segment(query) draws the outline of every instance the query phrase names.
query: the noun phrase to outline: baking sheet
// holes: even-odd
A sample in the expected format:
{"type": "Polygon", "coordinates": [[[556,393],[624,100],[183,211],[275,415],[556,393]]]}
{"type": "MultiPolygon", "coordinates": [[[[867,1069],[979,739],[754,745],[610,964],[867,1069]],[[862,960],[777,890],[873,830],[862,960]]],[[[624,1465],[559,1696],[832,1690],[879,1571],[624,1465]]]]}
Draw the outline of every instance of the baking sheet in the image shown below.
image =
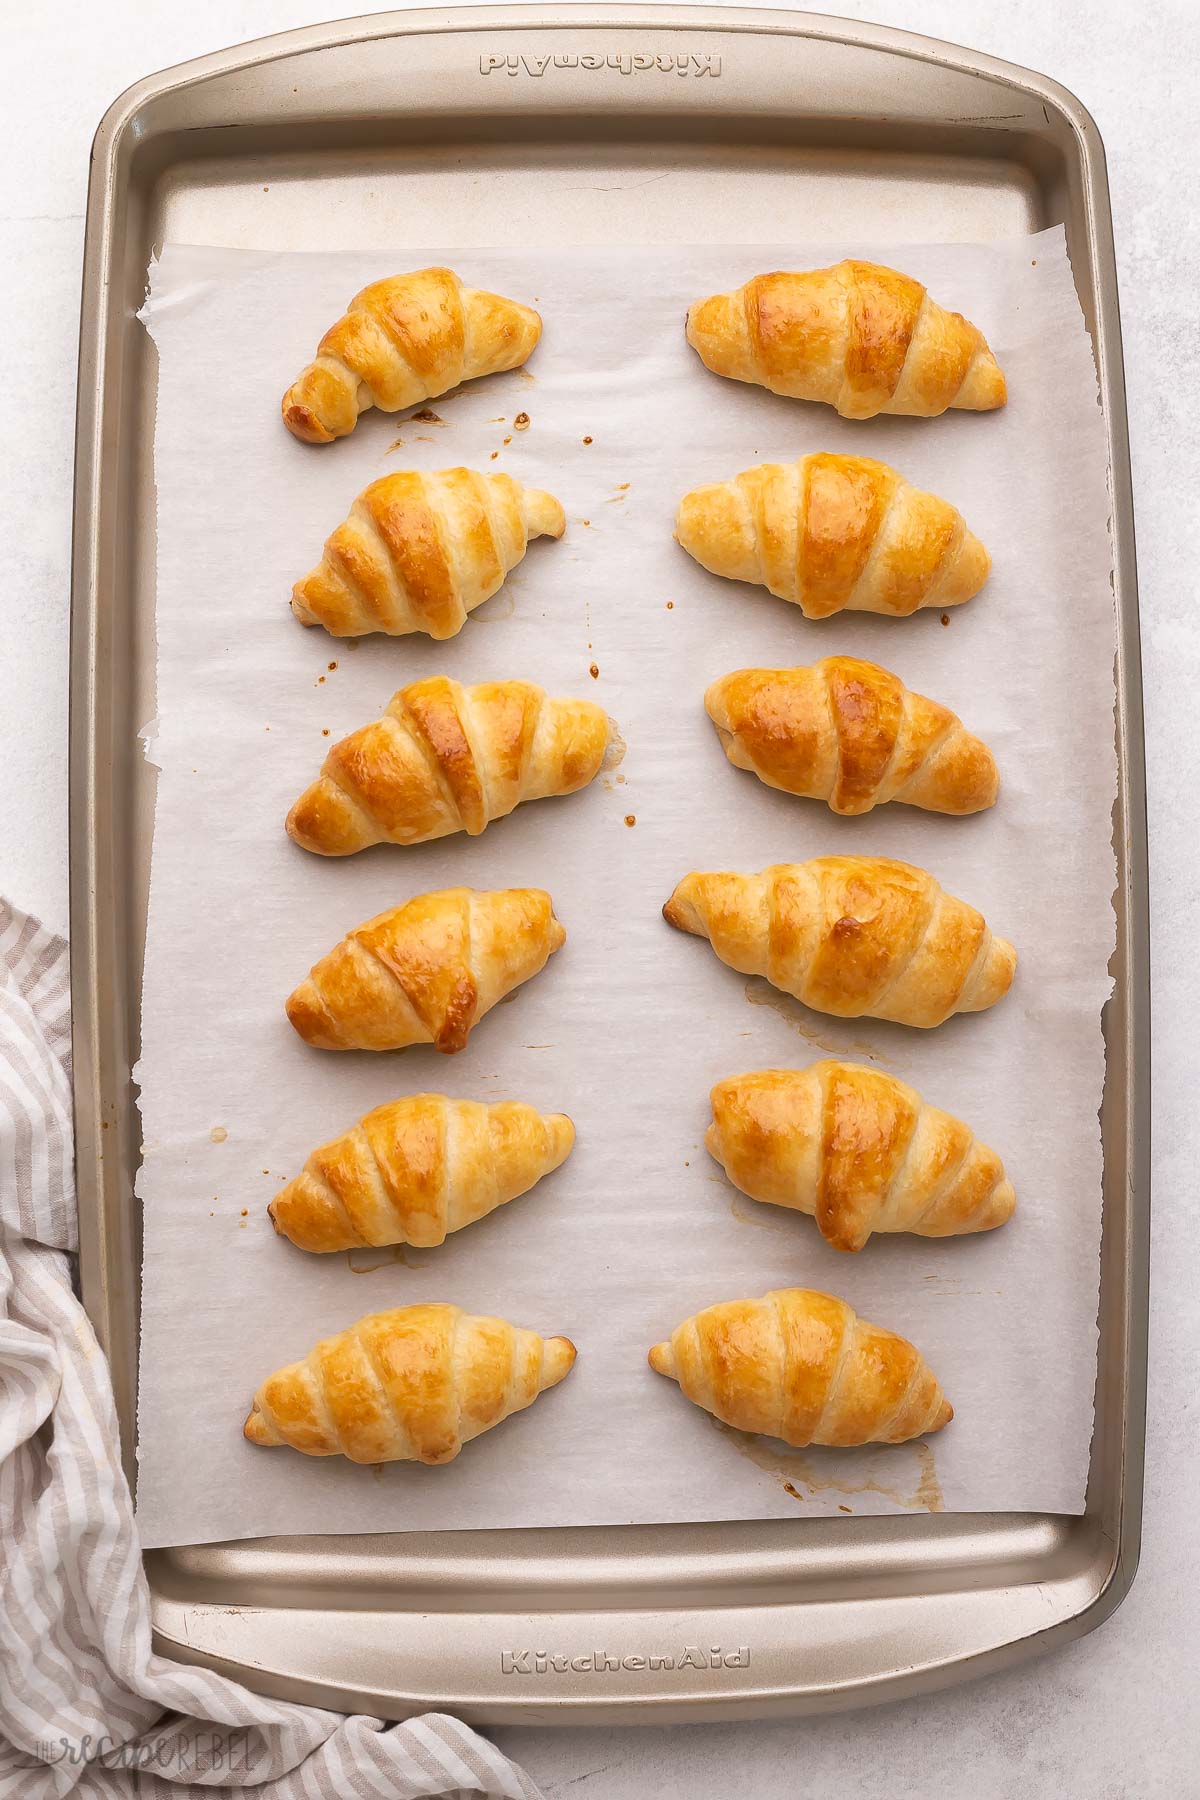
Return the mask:
{"type": "Polygon", "coordinates": [[[1092,1422],[1100,1217],[1101,1013],[1113,943],[1113,643],[1104,444],[1090,349],[1058,230],[994,246],[779,245],[757,249],[286,255],[166,246],[143,315],[158,347],[158,717],[146,735],[159,775],[139,1071],[145,1144],[139,1519],[147,1546],[274,1533],[695,1520],[935,1508],[1082,1511],[1092,1422]],[[745,868],[846,849],[921,862],[1019,946],[1018,983],[999,1008],[926,1032],[812,1015],[662,923],[660,905],[688,867],[745,868]],[[722,1075],[835,1052],[897,1072],[1001,1150],[1020,1201],[1003,1231],[958,1241],[875,1240],[854,1259],[828,1249],[810,1222],[738,1196],[702,1148],[708,1086],[722,1075]],[[282,817],[333,739],[377,714],[396,685],[443,670],[465,681],[516,675],[602,701],[628,741],[626,761],[581,796],[529,805],[481,836],[325,862],[285,838],[282,817]],[[984,594],[946,616],[806,622],[794,607],[702,572],[670,540],[677,497],[696,483],[821,447],[877,455],[958,504],[995,559],[984,594]],[[683,342],[687,302],[769,266],[813,266],[849,250],[903,266],[983,326],[1009,377],[1011,403],[1001,414],[858,423],[709,376],[683,342]],[[363,1469],[245,1445],[239,1426],[257,1380],[364,1312],[419,1299],[445,1299],[575,1339],[581,1354],[569,1381],[442,1468],[363,1469]],[[922,1346],[957,1408],[954,1424],[927,1444],[802,1453],[722,1430],[645,1367],[645,1348],[699,1306],[792,1283],[828,1287],[922,1346]],[[728,767],[700,702],[706,682],[734,667],[796,663],[839,651],[871,656],[954,709],[996,750],[1004,784],[997,809],[966,821],[896,807],[850,822],[728,767]],[[435,1251],[308,1258],[272,1233],[264,1204],[312,1149],[376,1103],[421,1088],[569,1111],[579,1142],[564,1170],[435,1251]],[[456,639],[337,642],[294,623],[286,598],[362,485],[391,468],[459,463],[508,472],[560,495],[570,522],[562,544],[541,542],[456,639]],[[569,939],[544,972],[478,1026],[464,1054],[323,1055],[294,1038],[281,1002],[310,964],[353,924],[421,890],[458,883],[549,887],[569,939]],[[278,422],[278,397],[351,293],[382,271],[450,259],[469,280],[539,304],[547,329],[530,366],[431,403],[437,424],[367,413],[352,438],[319,451],[292,442],[278,422]]]}

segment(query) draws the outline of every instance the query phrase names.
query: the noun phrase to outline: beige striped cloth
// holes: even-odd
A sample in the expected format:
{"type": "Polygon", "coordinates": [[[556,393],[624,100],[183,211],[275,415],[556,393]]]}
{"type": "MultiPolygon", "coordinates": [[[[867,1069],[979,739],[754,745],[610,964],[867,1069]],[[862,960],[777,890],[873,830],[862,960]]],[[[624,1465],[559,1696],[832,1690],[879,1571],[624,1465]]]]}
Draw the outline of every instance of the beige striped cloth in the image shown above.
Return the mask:
{"type": "Polygon", "coordinates": [[[211,1672],[171,1663],[151,1648],[149,1603],[129,1493],[117,1455],[118,1431],[107,1367],[72,1285],[77,1235],[73,1185],[68,951],[65,942],[0,900],[0,1797],[29,1800],[71,1795],[153,1799],[245,1791],[273,1800],[411,1800],[424,1796],[493,1796],[508,1800],[540,1800],[539,1790],[518,1767],[462,1722],[437,1712],[391,1726],[376,1717],[352,1717],[264,1699],[211,1672]]]}

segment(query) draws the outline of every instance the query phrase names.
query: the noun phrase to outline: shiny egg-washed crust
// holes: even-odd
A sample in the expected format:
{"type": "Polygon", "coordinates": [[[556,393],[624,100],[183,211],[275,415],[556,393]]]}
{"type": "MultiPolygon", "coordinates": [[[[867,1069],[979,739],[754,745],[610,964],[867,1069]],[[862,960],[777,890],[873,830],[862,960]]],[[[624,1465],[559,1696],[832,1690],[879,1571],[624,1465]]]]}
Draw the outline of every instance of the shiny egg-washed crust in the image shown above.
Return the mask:
{"type": "Polygon", "coordinates": [[[460,831],[476,835],[524,801],[573,793],[591,782],[602,765],[609,742],[609,720],[602,708],[587,700],[549,698],[539,686],[518,680],[467,686],[438,675],[412,684],[395,693],[383,717],[335,744],[326,755],[321,775],[292,806],[285,825],[290,836],[304,848],[322,855],[343,856],[382,842],[409,846],[460,831]]]}
{"type": "Polygon", "coordinates": [[[508,573],[523,559],[529,541],[541,535],[562,538],[566,519],[560,503],[545,491],[525,487],[506,474],[487,474],[459,467],[437,472],[400,470],[374,481],[357,497],[346,520],[327,538],[321,562],[294,586],[291,604],[296,617],[306,626],[321,625],[334,637],[353,637],[378,632],[394,636],[423,632],[440,641],[459,633],[470,612],[498,591],[508,573]]]}
{"type": "Polygon", "coordinates": [[[259,1446],[287,1445],[309,1456],[343,1455],[361,1465],[403,1460],[442,1465],[456,1457],[464,1444],[528,1405],[569,1373],[577,1353],[568,1339],[546,1338],[497,1318],[472,1316],[451,1305],[434,1303],[408,1306],[369,1315],[336,1336],[319,1342],[305,1360],[280,1368],[260,1385],[243,1428],[245,1437],[259,1446]]]}
{"type": "Polygon", "coordinates": [[[954,1412],[920,1352],[904,1338],[858,1318],[846,1301],[815,1290],[796,1288],[773,1291],[762,1298],[715,1304],[680,1324],[668,1339],[649,1350],[650,1367],[677,1382],[687,1398],[734,1429],[775,1437],[796,1448],[809,1445],[854,1446],[871,1442],[900,1443],[944,1427],[954,1412]]]}
{"type": "Polygon", "coordinates": [[[334,1050],[361,1049],[383,1051],[430,1043],[445,1054],[463,1050],[473,1025],[505,995],[538,972],[567,936],[553,912],[550,894],[538,889],[483,891],[460,887],[423,894],[358,926],[317,963],[286,1001],[287,1016],[298,1034],[313,1047],[334,1050]]]}
{"type": "Polygon", "coordinates": [[[342,1135],[312,1151],[302,1172],[278,1193],[267,1209],[276,1230],[303,1250],[325,1253],[360,1247],[402,1244],[428,1248],[524,1193],[565,1161],[574,1143],[574,1126],[564,1114],[542,1115],[530,1106],[510,1101],[488,1104],[426,1092],[401,1098],[373,1109],[342,1135]]]}
{"type": "Polygon", "coordinates": [[[932,876],[915,866],[884,858],[832,856],[797,864],[776,864],[756,874],[693,871],[680,882],[662,911],[669,924],[708,939],[720,960],[742,973],[761,976],[813,1009],[844,1018],[870,1016],[920,1028],[934,1027],[955,1013],[983,1010],[1007,993],[1017,966],[1014,947],[993,935],[977,910],[944,892],[932,876]]]}
{"type": "Polygon", "coordinates": [[[792,464],[761,464],[728,480],[699,487],[684,496],[677,513],[675,535],[682,548],[712,574],[763,586],[816,621],[846,610],[905,617],[922,608],[956,606],[972,598],[988,579],[990,556],[951,503],[914,487],[886,463],[863,457],[821,452],[805,455],[792,464]]]}
{"type": "Polygon", "coordinates": [[[686,337],[708,368],[720,375],[762,386],[779,395],[829,404],[846,418],[862,420],[884,413],[933,418],[949,408],[981,411],[1005,405],[1006,382],[981,332],[960,314],[944,311],[917,281],[884,266],[848,259],[832,267],[806,272],[775,272],[754,277],[737,290],[695,303],[687,315],[686,337]]]}
{"type": "Polygon", "coordinates": [[[432,267],[374,282],[355,296],[345,314],[323,335],[316,356],[282,397],[282,416],[289,431],[302,441],[320,445],[353,432],[360,413],[374,406],[387,413],[444,394],[464,381],[523,365],[541,337],[541,317],[531,308],[487,291],[467,287],[451,269],[432,267]]]}
{"type": "Polygon", "coordinates": [[[718,679],[705,692],[705,706],[731,765],[754,773],[769,787],[826,802],[833,812],[854,817],[892,800],[944,814],[967,815],[991,806],[997,798],[999,779],[993,754],[949,709],[910,690],[885,668],[854,657],[829,657],[809,667],[740,670],[718,679]]]}
{"type": "Polygon", "coordinates": [[[872,1233],[910,1232],[923,1237],[944,1237],[994,1229],[1007,1221],[1015,1207],[1015,1195],[999,1157],[958,1120],[928,1104],[908,1084],[874,1069],[826,1058],[803,1070],[762,1070],[722,1080],[710,1092],[713,1120],[705,1136],[706,1146],[734,1184],[753,1199],[813,1216],[823,1236],[838,1251],[861,1251],[872,1233]]]}

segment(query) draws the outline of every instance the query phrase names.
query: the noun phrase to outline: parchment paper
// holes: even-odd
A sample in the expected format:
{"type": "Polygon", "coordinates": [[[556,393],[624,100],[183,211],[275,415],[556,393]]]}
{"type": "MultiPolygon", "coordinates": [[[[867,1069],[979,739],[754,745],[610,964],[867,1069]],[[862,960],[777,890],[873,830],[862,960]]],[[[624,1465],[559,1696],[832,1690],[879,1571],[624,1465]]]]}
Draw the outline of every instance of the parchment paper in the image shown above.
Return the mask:
{"type": "Polygon", "coordinates": [[[860,423],[710,376],[684,343],[687,302],[767,267],[820,265],[844,250],[799,242],[756,249],[453,253],[467,279],[537,303],[547,324],[531,366],[430,403],[438,423],[368,413],[350,439],[320,450],[296,444],[280,426],[279,397],[352,293],[382,272],[447,259],[442,252],[323,256],[166,247],[143,315],[158,348],[158,720],[146,734],[159,774],[139,1075],[145,1143],[139,1521],[148,1546],[272,1533],[756,1518],[912,1508],[1081,1510],[1093,1417],[1101,1187],[1102,1011],[1114,938],[1112,609],[1104,448],[1091,356],[1059,231],[990,247],[848,247],[911,271],[984,328],[1010,380],[1006,411],[860,423]],[[921,863],[1019,946],[1016,987],[996,1009],[928,1031],[826,1019],[735,973],[660,918],[660,905],[689,867],[746,868],[836,851],[878,852],[921,863]],[[828,1249],[810,1221],[738,1196],[702,1148],[710,1084],[742,1069],[804,1063],[832,1051],[899,1073],[1002,1152],[1020,1200],[1003,1231],[941,1242],[877,1238],[855,1258],[828,1249]],[[526,806],[482,835],[326,862],[290,843],[282,819],[335,738],[374,717],[402,683],[443,670],[465,681],[520,676],[604,703],[628,741],[625,763],[580,795],[526,806]],[[823,447],[876,455],[958,505],[995,557],[983,595],[951,614],[810,623],[784,601],[705,574],[671,540],[677,497],[697,483],[823,447]],[[240,1426],[258,1380],[367,1311],[435,1297],[575,1339],[580,1359],[568,1381],[445,1466],[368,1469],[248,1446],[240,1426]],[[955,1422],[927,1445],[804,1453],[724,1431],[646,1367],[646,1347],[705,1304],[798,1283],[831,1289],[922,1347],[955,1404],[955,1422]],[[1004,782],[996,809],[961,821],[893,805],[857,822],[770,790],[727,764],[700,702],[707,682],[734,667],[807,662],[836,651],[871,656],[954,709],[995,748],[1004,782]],[[569,1111],[578,1146],[562,1171],[436,1251],[309,1258],[273,1234],[264,1205],[314,1147],[384,1100],[422,1088],[569,1111]],[[287,597],[361,487],[387,470],[461,463],[510,473],[559,494],[570,520],[563,543],[536,542],[502,591],[451,641],[370,639],[353,648],[294,622],[287,597]],[[547,886],[569,938],[544,972],[481,1022],[463,1054],[328,1055],[303,1046],[283,1017],[284,996],[347,928],[419,891],[457,883],[547,886]]]}

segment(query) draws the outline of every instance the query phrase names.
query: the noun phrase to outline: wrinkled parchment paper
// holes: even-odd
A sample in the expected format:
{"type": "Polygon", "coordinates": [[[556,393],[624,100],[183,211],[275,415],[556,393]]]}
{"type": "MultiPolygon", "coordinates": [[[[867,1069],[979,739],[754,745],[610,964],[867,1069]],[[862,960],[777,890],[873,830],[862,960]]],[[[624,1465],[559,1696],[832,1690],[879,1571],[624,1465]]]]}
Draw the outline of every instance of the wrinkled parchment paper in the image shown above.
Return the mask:
{"type": "Polygon", "coordinates": [[[442,256],[269,254],[169,246],[154,267],[144,318],[158,348],[158,718],[146,735],[159,775],[139,1073],[145,1144],[139,1521],[147,1545],[284,1533],[788,1517],[915,1508],[1081,1510],[1093,1416],[1101,1188],[1102,1009],[1114,936],[1112,607],[1104,446],[1093,366],[1059,231],[987,247],[849,247],[911,271],[985,329],[1009,378],[1011,404],[1000,414],[860,423],[710,376],[684,344],[687,302],[771,266],[814,266],[842,252],[798,242],[756,250],[455,252],[465,278],[538,304],[547,327],[530,366],[429,404],[436,421],[367,413],[350,439],[320,450],[294,443],[279,422],[279,396],[353,292],[370,278],[442,256]],[[877,852],[921,863],[1019,946],[1018,981],[999,1007],[928,1032],[823,1018],[732,970],[660,919],[660,905],[689,867],[758,867],[835,851],[877,852]],[[728,1074],[835,1052],[898,1073],[1001,1151],[1020,1197],[1016,1218],[998,1233],[953,1240],[875,1239],[855,1258],[827,1248],[811,1221],[740,1197],[703,1150],[709,1085],[728,1074]],[[282,819],[334,739],[377,715],[396,686],[438,671],[468,681],[519,676],[603,703],[629,744],[624,763],[578,796],[526,806],[482,835],[326,862],[290,843],[282,819]],[[675,502],[691,485],[821,448],[877,455],[958,505],[995,557],[986,591],[951,615],[813,622],[767,593],[707,576],[671,541],[675,502]],[[246,1445],[240,1426],[258,1380],[364,1312],[434,1297],[574,1338],[581,1354],[567,1382],[443,1467],[360,1468],[246,1445]],[[685,1316],[717,1300],[799,1283],[831,1289],[922,1347],[955,1404],[955,1422],[927,1445],[801,1453],[725,1431],[646,1367],[646,1349],[685,1316]],[[854,822],[768,789],[727,764],[700,702],[706,683],[734,667],[806,662],[836,651],[870,656],[955,709],[996,751],[1004,785],[995,810],[961,821],[894,806],[854,822]],[[264,1205],[312,1148],[385,1099],[421,1088],[567,1110],[577,1122],[578,1148],[560,1173],[435,1251],[308,1257],[274,1235],[264,1205]],[[569,937],[543,973],[485,1019],[459,1057],[319,1053],[299,1042],[282,1012],[286,993],[347,928],[416,892],[457,883],[547,886],[569,937]],[[559,494],[570,520],[563,543],[541,542],[456,639],[338,642],[293,620],[287,596],[364,484],[391,469],[461,463],[510,473],[559,494]]]}

